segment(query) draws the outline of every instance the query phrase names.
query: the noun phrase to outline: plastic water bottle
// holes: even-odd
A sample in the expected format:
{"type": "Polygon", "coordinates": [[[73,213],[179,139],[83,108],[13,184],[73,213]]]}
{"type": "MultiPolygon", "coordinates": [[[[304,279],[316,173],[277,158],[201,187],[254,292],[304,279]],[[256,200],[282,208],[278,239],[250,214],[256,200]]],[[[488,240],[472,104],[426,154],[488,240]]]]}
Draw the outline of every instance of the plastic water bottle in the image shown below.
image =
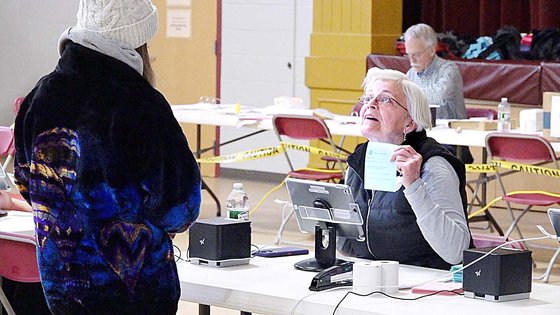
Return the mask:
{"type": "Polygon", "coordinates": [[[243,183],[234,183],[233,188],[226,201],[227,217],[228,219],[241,220],[249,220],[249,200],[247,195],[243,188],[243,183]]]}
{"type": "Polygon", "coordinates": [[[497,113],[498,111],[498,118],[497,131],[502,132],[507,132],[510,130],[511,124],[510,118],[511,114],[511,108],[509,103],[508,102],[507,98],[503,97],[500,102],[498,106],[497,113]]]}

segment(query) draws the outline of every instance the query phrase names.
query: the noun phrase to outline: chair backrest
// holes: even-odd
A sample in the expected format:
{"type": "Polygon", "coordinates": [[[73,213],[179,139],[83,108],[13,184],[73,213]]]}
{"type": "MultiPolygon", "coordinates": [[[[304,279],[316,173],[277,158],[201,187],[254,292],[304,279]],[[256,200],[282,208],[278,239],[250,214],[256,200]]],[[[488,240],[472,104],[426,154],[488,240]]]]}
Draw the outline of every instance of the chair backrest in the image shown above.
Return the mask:
{"type": "MultiPolygon", "coordinates": [[[[481,234],[471,233],[473,240],[473,245],[477,248],[496,247],[512,240],[504,236],[488,234],[481,234]]],[[[505,246],[505,247],[519,249],[524,250],[525,248],[522,242],[514,242],[505,246]]]]}
{"type": "MultiPolygon", "coordinates": [[[[272,122],[275,131],[280,141],[283,141],[282,136],[284,136],[295,139],[304,140],[323,140],[329,144],[331,152],[336,152],[337,150],[330,133],[329,129],[324,120],[316,116],[305,116],[280,114],[273,117],[272,122]]],[[[293,166],[287,153],[285,154],[291,169],[294,170],[293,166]]],[[[341,171],[343,171],[342,162],[338,159],[337,163],[341,171]]]]}
{"type": "Polygon", "coordinates": [[[19,97],[15,99],[13,106],[13,111],[16,115],[18,113],[22,103],[24,99],[24,97],[19,97]]]}
{"type": "Polygon", "coordinates": [[[4,157],[10,154],[13,154],[14,146],[14,136],[13,131],[11,128],[4,126],[0,126],[0,157],[4,157]]]}
{"type": "Polygon", "coordinates": [[[281,115],[275,115],[273,118],[273,125],[276,132],[279,136],[285,136],[296,139],[308,140],[319,139],[323,139],[327,140],[331,138],[330,131],[322,119],[316,116],[281,115]]]}
{"type": "Polygon", "coordinates": [[[487,135],[486,140],[486,148],[490,159],[494,159],[531,164],[553,162],[555,167],[558,168],[558,161],[554,150],[548,140],[538,135],[493,132],[487,135]]]}
{"type": "Polygon", "coordinates": [[[481,117],[486,118],[489,120],[496,120],[497,118],[497,111],[493,109],[477,108],[466,108],[467,118],[481,117]]]}

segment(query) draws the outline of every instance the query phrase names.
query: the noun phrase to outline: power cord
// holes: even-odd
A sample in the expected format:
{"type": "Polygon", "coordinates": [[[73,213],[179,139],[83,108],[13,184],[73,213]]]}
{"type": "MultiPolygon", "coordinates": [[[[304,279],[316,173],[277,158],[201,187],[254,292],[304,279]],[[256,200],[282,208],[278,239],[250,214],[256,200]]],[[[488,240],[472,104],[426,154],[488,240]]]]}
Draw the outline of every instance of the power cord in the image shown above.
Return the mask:
{"type": "Polygon", "coordinates": [[[187,259],[182,258],[182,252],[178,246],[174,244],[173,243],[174,250],[174,254],[175,260],[176,263],[180,261],[187,261],[187,262],[189,261],[188,257],[187,259]],[[175,251],[178,251],[178,256],[176,253],[175,255],[175,251]]]}
{"type": "Polygon", "coordinates": [[[293,242],[282,240],[282,235],[288,222],[295,212],[295,209],[293,208],[293,204],[287,201],[280,200],[275,198],[274,202],[280,204],[284,204],[282,211],[281,223],[273,241],[260,247],[263,249],[272,245],[277,245],[281,243],[298,246],[312,246],[312,245],[299,242],[293,242]],[[290,207],[290,211],[286,217],[286,209],[290,207]]]}
{"type": "Polygon", "coordinates": [[[380,291],[375,291],[365,294],[360,294],[352,291],[348,291],[339,302],[335,307],[331,315],[335,315],[342,302],[346,299],[347,296],[351,294],[363,297],[366,297],[375,294],[380,294],[386,297],[399,300],[408,301],[412,301],[442,293],[450,293],[458,295],[463,295],[463,293],[458,292],[455,290],[442,290],[438,291],[423,295],[412,298],[404,298],[390,295],[384,292],[380,291]]]}
{"type": "MultiPolygon", "coordinates": [[[[533,191],[514,191],[506,194],[506,196],[510,196],[520,194],[541,194],[546,195],[552,197],[560,197],[560,194],[550,193],[552,192],[540,191],[537,190],[533,191]]],[[[480,209],[468,215],[468,219],[470,219],[475,216],[485,211],[498,201],[503,199],[503,196],[498,196],[500,197],[497,197],[480,209]]]]}
{"type": "Polygon", "coordinates": [[[399,289],[403,289],[408,288],[419,286],[427,283],[436,281],[441,280],[447,280],[451,276],[456,273],[461,272],[465,269],[475,264],[488,256],[497,250],[511,244],[527,241],[541,240],[542,239],[550,238],[550,236],[546,236],[520,239],[521,240],[511,240],[497,246],[480,257],[474,260],[470,263],[458,269],[451,271],[440,277],[433,279],[425,281],[412,285],[408,285],[405,287],[399,287],[399,289]]]}
{"type": "MultiPolygon", "coordinates": [[[[400,286],[399,289],[406,289],[439,280],[447,280],[450,276],[467,268],[475,264],[488,256],[497,250],[511,244],[527,241],[539,240],[548,238],[557,239],[557,236],[549,233],[541,226],[537,225],[537,228],[546,235],[541,237],[528,238],[517,240],[512,240],[499,245],[494,248],[470,263],[456,270],[454,270],[440,277],[415,284],[414,285],[400,286]]],[[[404,298],[390,295],[380,291],[375,291],[365,294],[361,294],[350,291],[347,292],[335,307],[332,314],[334,315],[342,303],[350,293],[359,296],[369,296],[373,294],[380,294],[387,297],[400,300],[416,300],[441,293],[453,293],[459,295],[464,295],[454,290],[441,290],[413,298],[404,298]]],[[[293,314],[298,305],[305,299],[315,294],[332,291],[333,289],[317,292],[308,295],[299,300],[294,306],[290,314],[293,314]]],[[[345,289],[343,288],[333,288],[336,289],[345,289]]]]}
{"type": "Polygon", "coordinates": [[[252,208],[249,212],[249,215],[252,215],[262,204],[268,197],[271,193],[277,190],[282,187],[285,183],[289,176],[286,176],[281,182],[281,183],[271,189],[266,193],[263,196],[253,209],[252,208]]]}

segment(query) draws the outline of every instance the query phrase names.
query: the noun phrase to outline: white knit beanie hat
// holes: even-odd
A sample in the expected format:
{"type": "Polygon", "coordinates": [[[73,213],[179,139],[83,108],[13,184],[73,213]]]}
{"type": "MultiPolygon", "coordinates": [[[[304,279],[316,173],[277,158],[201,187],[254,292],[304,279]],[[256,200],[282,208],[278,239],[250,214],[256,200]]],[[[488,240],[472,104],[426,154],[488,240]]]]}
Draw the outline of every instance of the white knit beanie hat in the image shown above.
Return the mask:
{"type": "Polygon", "coordinates": [[[95,32],[108,39],[117,40],[123,43],[130,45],[130,48],[137,48],[148,42],[156,33],[158,28],[158,19],[156,7],[148,0],[80,0],[77,15],[77,27],[89,30],[95,32]]]}

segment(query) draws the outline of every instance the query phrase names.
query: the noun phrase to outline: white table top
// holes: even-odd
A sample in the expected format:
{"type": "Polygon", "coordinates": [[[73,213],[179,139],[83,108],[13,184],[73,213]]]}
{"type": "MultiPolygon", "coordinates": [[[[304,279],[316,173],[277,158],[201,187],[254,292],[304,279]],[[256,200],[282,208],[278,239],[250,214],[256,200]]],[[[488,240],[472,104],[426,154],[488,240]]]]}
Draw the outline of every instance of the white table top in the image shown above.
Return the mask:
{"type": "MultiPolygon", "coordinates": [[[[253,257],[248,265],[220,268],[196,265],[183,261],[178,263],[178,269],[181,286],[181,300],[262,314],[276,314],[280,315],[293,314],[330,314],[349,288],[316,293],[308,290],[309,285],[315,273],[300,271],[293,268],[293,263],[308,257],[310,255],[275,258],[253,257]]],[[[364,297],[349,295],[339,307],[337,314],[415,314],[420,313],[456,315],[461,314],[558,314],[560,307],[560,286],[556,286],[534,282],[530,299],[498,303],[458,296],[433,296],[414,301],[405,301],[389,298],[379,295],[364,297]]],[[[401,265],[399,271],[399,283],[408,285],[438,278],[447,273],[445,271],[401,265]]],[[[407,290],[401,290],[393,296],[404,298],[412,298],[420,296],[407,290]]]]}
{"type": "Polygon", "coordinates": [[[0,231],[5,232],[20,234],[30,235],[34,235],[35,232],[34,227],[33,214],[30,212],[12,211],[8,211],[8,213],[6,216],[0,217],[0,231]]]}
{"type": "MultiPolygon", "coordinates": [[[[184,123],[219,126],[242,127],[255,129],[272,130],[271,114],[283,113],[290,114],[313,115],[313,110],[294,110],[286,109],[272,113],[271,111],[255,111],[249,108],[242,108],[241,114],[233,114],[233,108],[229,105],[224,105],[220,108],[212,104],[193,104],[191,105],[176,105],[172,106],[174,115],[179,122],[184,123]]],[[[470,130],[462,130],[460,133],[453,129],[447,127],[447,121],[438,121],[436,127],[426,131],[428,135],[443,144],[468,146],[477,147],[485,147],[485,137],[492,131],[470,130]]],[[[344,115],[334,115],[332,119],[326,119],[325,121],[329,128],[332,135],[361,136],[358,118],[344,115]]],[[[560,142],[550,142],[556,152],[560,152],[560,142]]]]}

